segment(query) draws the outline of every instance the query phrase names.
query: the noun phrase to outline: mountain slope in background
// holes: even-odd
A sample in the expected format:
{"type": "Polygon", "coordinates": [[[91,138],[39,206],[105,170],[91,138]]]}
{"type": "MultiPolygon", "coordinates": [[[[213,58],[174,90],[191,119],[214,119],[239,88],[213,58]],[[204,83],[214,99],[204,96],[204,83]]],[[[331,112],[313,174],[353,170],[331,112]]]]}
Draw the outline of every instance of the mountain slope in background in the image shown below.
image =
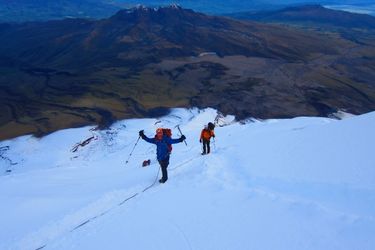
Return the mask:
{"type": "Polygon", "coordinates": [[[233,121],[233,116],[222,117],[214,110],[187,110],[179,109],[173,111],[170,115],[159,119],[135,119],[120,121],[106,131],[99,131],[89,127],[59,131],[41,139],[25,136],[12,140],[0,142],[0,148],[9,148],[1,154],[13,163],[0,158],[0,222],[0,249],[7,249],[84,249],[250,249],[327,250],[335,249],[348,250],[356,249],[372,250],[375,243],[375,208],[375,157],[373,153],[375,138],[375,112],[338,121],[326,118],[302,117],[292,119],[259,121],[242,124],[233,121]],[[169,169],[169,181],[164,185],[157,184],[144,192],[158,177],[158,164],[155,158],[155,146],[140,140],[130,159],[128,157],[137,140],[139,129],[145,129],[146,135],[153,136],[156,127],[171,127],[174,137],[179,137],[177,129],[173,129],[178,123],[187,138],[187,147],[184,143],[174,144],[169,169]],[[198,142],[200,131],[207,122],[215,120],[218,125],[215,129],[216,137],[212,145],[212,155],[200,156],[201,146],[198,142]],[[151,159],[151,165],[145,168],[141,167],[142,160],[151,159]],[[75,146],[91,137],[95,138],[74,150],[75,146]]]}
{"type": "Polygon", "coordinates": [[[359,40],[343,38],[339,33],[314,31],[250,22],[244,22],[222,17],[209,16],[173,5],[162,8],[139,7],[120,11],[110,18],[97,21],[80,19],[34,23],[0,25],[0,121],[0,140],[28,133],[43,135],[58,129],[97,123],[104,128],[119,118],[159,116],[167,113],[170,107],[213,107],[227,114],[235,114],[238,119],[253,117],[262,118],[291,117],[305,115],[325,116],[342,109],[355,114],[359,114],[375,110],[375,72],[373,68],[375,60],[375,39],[370,36],[359,40]]]}
{"type": "Polygon", "coordinates": [[[290,7],[274,11],[267,11],[255,13],[253,12],[246,12],[233,14],[230,16],[237,18],[257,21],[266,22],[277,22],[297,24],[303,24],[321,27],[328,26],[334,26],[346,28],[354,28],[375,29],[375,17],[364,14],[353,13],[325,8],[320,5],[302,5],[304,6],[290,7]]]}
{"type": "Polygon", "coordinates": [[[284,6],[277,3],[270,4],[263,1],[256,0],[246,1],[231,0],[221,1],[189,1],[150,0],[97,0],[51,0],[0,0],[0,22],[18,22],[46,20],[63,19],[68,17],[81,18],[101,18],[108,17],[112,15],[121,8],[131,8],[141,4],[151,7],[167,6],[173,4],[178,4],[185,8],[205,13],[216,14],[236,12],[243,10],[256,10],[280,8],[284,6]]]}
{"type": "Polygon", "coordinates": [[[140,4],[152,7],[166,6],[172,4],[178,4],[184,8],[191,9],[204,13],[217,15],[241,12],[244,11],[250,11],[275,10],[292,5],[317,4],[328,5],[335,9],[352,10],[361,12],[374,13],[373,1],[359,1],[355,0],[345,1],[324,1],[320,0],[310,1],[306,1],[292,0],[283,2],[270,0],[250,0],[246,1],[230,0],[208,0],[202,1],[180,0],[176,1],[164,0],[43,0],[0,0],[0,22],[19,22],[32,21],[51,20],[69,18],[104,18],[112,15],[121,8],[129,8],[134,7],[140,4]]]}
{"type": "Polygon", "coordinates": [[[98,0],[25,0],[0,0],[0,22],[14,22],[37,21],[50,20],[68,18],[100,18],[112,16],[121,7],[114,5],[112,1],[98,0]]]}

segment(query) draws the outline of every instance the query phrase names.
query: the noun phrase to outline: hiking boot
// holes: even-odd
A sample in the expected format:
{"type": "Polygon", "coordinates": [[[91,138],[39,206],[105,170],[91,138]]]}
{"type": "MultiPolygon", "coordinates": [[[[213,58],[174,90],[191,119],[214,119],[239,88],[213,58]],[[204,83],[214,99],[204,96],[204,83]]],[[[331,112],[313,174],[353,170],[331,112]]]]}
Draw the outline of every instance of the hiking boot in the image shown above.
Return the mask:
{"type": "Polygon", "coordinates": [[[205,155],[207,153],[203,152],[202,151],[201,155],[205,155]]]}
{"type": "Polygon", "coordinates": [[[167,179],[163,179],[163,178],[159,180],[159,183],[164,183],[168,180],[167,179]]]}

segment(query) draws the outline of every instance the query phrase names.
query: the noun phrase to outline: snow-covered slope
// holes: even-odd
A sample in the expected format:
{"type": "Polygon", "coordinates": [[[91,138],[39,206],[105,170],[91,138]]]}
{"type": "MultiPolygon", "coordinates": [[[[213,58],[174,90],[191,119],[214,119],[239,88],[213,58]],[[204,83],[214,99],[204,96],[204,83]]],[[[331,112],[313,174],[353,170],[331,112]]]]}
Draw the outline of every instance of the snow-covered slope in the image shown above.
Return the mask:
{"type": "Polygon", "coordinates": [[[342,120],[303,117],[294,119],[258,121],[241,124],[234,121],[232,117],[220,118],[218,122],[224,126],[215,128],[216,141],[212,143],[212,155],[200,156],[199,134],[204,124],[217,118],[217,112],[211,109],[201,110],[176,109],[169,116],[158,119],[135,119],[118,122],[108,131],[94,131],[91,127],[63,130],[39,139],[29,136],[21,137],[13,140],[0,142],[0,249],[214,249],[315,249],[375,249],[375,132],[375,112],[342,120]],[[155,157],[156,151],[155,146],[140,139],[131,156],[130,154],[138,139],[138,131],[144,129],[147,136],[153,136],[156,127],[173,127],[174,137],[179,137],[178,130],[174,126],[179,124],[187,139],[187,146],[183,143],[174,145],[169,168],[169,181],[164,184],[157,183],[150,187],[160,175],[155,157]],[[143,169],[142,162],[151,158],[151,165],[143,169]]]}

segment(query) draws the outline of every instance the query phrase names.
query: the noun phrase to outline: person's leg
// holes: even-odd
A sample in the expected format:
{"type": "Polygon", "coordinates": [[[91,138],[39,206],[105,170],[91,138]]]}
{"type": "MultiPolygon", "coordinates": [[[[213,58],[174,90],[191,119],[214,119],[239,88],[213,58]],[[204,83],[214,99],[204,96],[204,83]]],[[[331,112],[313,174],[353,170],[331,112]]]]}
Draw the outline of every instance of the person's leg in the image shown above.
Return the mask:
{"type": "Polygon", "coordinates": [[[165,165],[161,164],[162,176],[162,177],[159,181],[160,183],[164,183],[168,178],[167,167],[165,165]]]}
{"type": "Polygon", "coordinates": [[[164,160],[160,161],[159,162],[162,172],[162,178],[158,181],[161,183],[163,183],[167,181],[168,179],[168,175],[167,168],[169,164],[169,157],[164,160]]]}
{"type": "Polygon", "coordinates": [[[207,140],[207,154],[211,153],[210,152],[210,140],[207,140]]]}
{"type": "Polygon", "coordinates": [[[206,154],[207,152],[206,147],[207,149],[207,141],[203,139],[203,153],[201,154],[206,154]]]}

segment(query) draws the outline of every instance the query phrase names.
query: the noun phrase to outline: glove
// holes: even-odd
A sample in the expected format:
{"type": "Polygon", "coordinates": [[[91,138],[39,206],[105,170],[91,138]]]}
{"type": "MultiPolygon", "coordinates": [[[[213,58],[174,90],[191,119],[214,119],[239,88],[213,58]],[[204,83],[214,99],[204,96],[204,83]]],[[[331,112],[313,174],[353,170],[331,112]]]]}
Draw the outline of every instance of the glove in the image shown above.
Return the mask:
{"type": "Polygon", "coordinates": [[[215,138],[215,135],[212,135],[213,138],[215,138]]]}
{"type": "Polygon", "coordinates": [[[181,142],[185,140],[186,138],[183,134],[180,138],[180,140],[181,142]]]}
{"type": "Polygon", "coordinates": [[[140,130],[139,132],[139,136],[143,138],[144,136],[144,130],[140,130]]]}
{"type": "Polygon", "coordinates": [[[200,139],[199,142],[202,143],[202,139],[200,139]]]}

